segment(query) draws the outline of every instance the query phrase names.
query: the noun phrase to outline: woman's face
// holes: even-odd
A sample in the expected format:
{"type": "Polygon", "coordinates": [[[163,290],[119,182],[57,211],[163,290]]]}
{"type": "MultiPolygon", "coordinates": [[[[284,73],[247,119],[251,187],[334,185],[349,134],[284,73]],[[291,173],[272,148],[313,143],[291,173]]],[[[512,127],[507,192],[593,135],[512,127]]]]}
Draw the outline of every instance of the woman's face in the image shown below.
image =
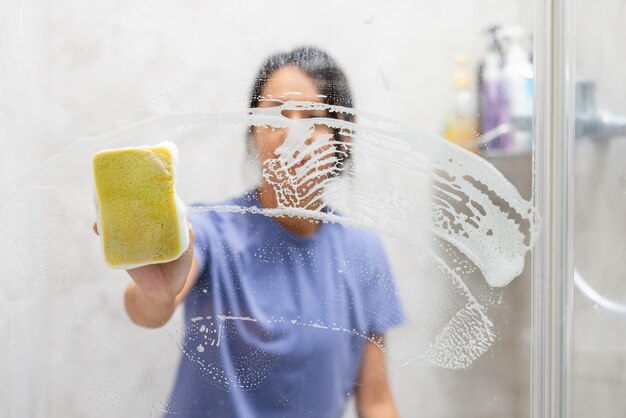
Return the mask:
{"type": "MultiPolygon", "coordinates": [[[[334,156],[333,137],[333,130],[325,124],[311,124],[312,132],[301,139],[307,147],[298,147],[302,152],[296,151],[290,156],[283,155],[290,163],[281,169],[284,177],[289,177],[289,183],[293,188],[294,184],[298,190],[294,190],[298,195],[303,196],[328,176],[319,174],[331,165],[334,156]],[[310,164],[306,163],[313,158],[310,164]]],[[[258,107],[264,108],[273,107],[290,100],[297,101],[307,101],[321,103],[323,100],[313,81],[306,73],[294,66],[286,66],[276,71],[264,85],[258,107]]],[[[276,160],[279,156],[277,150],[285,141],[289,133],[289,128],[274,128],[270,126],[257,126],[252,129],[254,143],[265,173],[274,169],[278,164],[276,160]]],[[[324,109],[304,109],[300,110],[283,110],[282,115],[292,120],[296,120],[328,117],[328,111],[324,109]]],[[[281,187],[276,182],[275,187],[281,187]]]]}

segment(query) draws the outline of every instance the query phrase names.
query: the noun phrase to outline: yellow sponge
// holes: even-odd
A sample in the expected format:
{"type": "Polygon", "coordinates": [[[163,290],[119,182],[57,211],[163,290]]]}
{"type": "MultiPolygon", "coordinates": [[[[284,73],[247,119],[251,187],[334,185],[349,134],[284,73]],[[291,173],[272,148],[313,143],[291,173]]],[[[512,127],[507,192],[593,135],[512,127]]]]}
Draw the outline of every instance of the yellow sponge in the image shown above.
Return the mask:
{"type": "Polygon", "coordinates": [[[96,207],[98,218],[98,228],[106,262],[113,268],[128,269],[150,264],[172,261],[181,256],[189,244],[189,237],[186,216],[186,207],[175,192],[175,183],[178,155],[178,151],[174,143],[165,142],[152,146],[148,146],[103,150],[94,155],[93,160],[96,194],[96,207]]]}

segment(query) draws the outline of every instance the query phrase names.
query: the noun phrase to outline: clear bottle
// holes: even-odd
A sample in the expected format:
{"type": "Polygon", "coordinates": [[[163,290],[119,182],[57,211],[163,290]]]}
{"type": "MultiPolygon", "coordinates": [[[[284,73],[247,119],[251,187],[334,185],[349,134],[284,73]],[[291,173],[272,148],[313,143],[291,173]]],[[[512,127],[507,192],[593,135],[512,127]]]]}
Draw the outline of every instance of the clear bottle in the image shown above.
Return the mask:
{"type": "MultiPolygon", "coordinates": [[[[524,48],[522,43],[527,35],[523,29],[518,27],[503,30],[503,37],[509,41],[509,46],[506,53],[505,64],[503,69],[504,81],[509,99],[511,114],[511,118],[528,118],[532,117],[533,107],[533,67],[530,59],[530,55],[524,48]]],[[[526,131],[516,130],[513,135],[514,140],[509,149],[512,152],[529,152],[532,148],[532,138],[531,133],[526,131]]]]}

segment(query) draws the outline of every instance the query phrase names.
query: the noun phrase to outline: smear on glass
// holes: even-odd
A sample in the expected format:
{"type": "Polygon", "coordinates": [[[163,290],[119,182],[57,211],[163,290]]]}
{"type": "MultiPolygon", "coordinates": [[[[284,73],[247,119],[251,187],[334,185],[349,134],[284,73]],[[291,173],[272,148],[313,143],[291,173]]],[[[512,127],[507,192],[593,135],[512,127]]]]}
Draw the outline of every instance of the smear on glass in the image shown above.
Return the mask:
{"type": "MultiPolygon", "coordinates": [[[[288,101],[273,107],[230,112],[166,112],[104,135],[80,140],[17,178],[9,179],[1,185],[0,216],[9,217],[16,211],[27,190],[44,174],[105,148],[160,142],[164,140],[183,141],[198,129],[216,126],[263,126],[275,129],[289,129],[289,134],[274,159],[259,162],[264,180],[276,185],[278,208],[219,206],[192,207],[192,211],[225,211],[262,214],[266,216],[296,216],[370,229],[403,242],[429,257],[464,296],[466,303],[440,330],[425,350],[406,360],[405,365],[431,365],[453,369],[469,367],[478,358],[489,350],[496,340],[496,331],[483,306],[471,293],[463,280],[472,268],[478,268],[490,287],[504,287],[522,272],[525,256],[534,244],[538,222],[531,202],[524,200],[512,184],[487,161],[435,135],[409,129],[394,121],[366,112],[312,102],[288,101]],[[312,109],[353,114],[357,122],[349,122],[332,118],[288,119],[282,112],[312,109]],[[341,133],[341,143],[332,135],[312,136],[314,127],[321,123],[341,133]],[[324,193],[315,209],[299,207],[299,201],[315,195],[320,188],[324,193]],[[470,261],[471,268],[446,256],[449,249],[459,252],[470,261]],[[348,161],[343,159],[337,149],[352,155],[348,161]],[[303,162],[302,154],[312,157],[303,162]]],[[[203,363],[205,351],[223,343],[233,323],[245,321],[254,325],[258,318],[232,317],[223,312],[215,318],[193,318],[194,331],[206,337],[202,343],[183,354],[195,360],[210,379],[225,387],[233,385],[250,389],[261,383],[274,364],[270,361],[262,362],[263,353],[259,353],[258,368],[249,371],[245,382],[227,382],[220,365],[203,363]]],[[[0,289],[9,299],[18,299],[28,292],[28,286],[15,281],[21,266],[15,261],[2,266],[0,289]]],[[[337,324],[304,321],[300,318],[271,319],[288,325],[314,328],[322,332],[356,332],[337,324]]],[[[8,244],[3,244],[2,251],[11,252],[8,244]]],[[[51,262],[46,266],[54,270],[55,264],[51,262]]],[[[41,216],[34,213],[33,223],[41,216]]],[[[50,207],[64,207],[51,202],[50,207]]]]}

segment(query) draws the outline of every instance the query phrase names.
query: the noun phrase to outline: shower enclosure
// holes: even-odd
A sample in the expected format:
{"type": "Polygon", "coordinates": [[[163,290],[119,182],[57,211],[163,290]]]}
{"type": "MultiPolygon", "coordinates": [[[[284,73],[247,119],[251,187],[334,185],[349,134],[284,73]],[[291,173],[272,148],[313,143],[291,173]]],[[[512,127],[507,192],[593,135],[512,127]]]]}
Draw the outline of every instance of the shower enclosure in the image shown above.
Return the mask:
{"type": "MultiPolygon", "coordinates": [[[[99,2],[15,0],[0,8],[0,304],[0,417],[143,417],[177,413],[168,401],[180,359],[185,356],[202,365],[217,346],[231,343],[239,325],[269,340],[302,329],[309,342],[345,334],[358,343],[376,343],[385,354],[390,387],[400,417],[626,417],[626,219],[626,60],[619,43],[626,37],[624,0],[537,0],[425,2],[327,1],[304,3],[284,0],[213,2],[99,2]],[[258,296],[259,310],[244,317],[217,310],[214,323],[201,317],[189,322],[180,308],[165,326],[150,331],[132,324],[124,311],[123,294],[129,280],[125,273],[107,268],[91,224],[95,220],[91,158],[98,150],[173,141],[179,149],[178,193],[188,205],[200,201],[191,214],[236,212],[239,217],[276,218],[276,212],[218,204],[284,172],[269,170],[247,144],[255,127],[289,128],[291,144],[303,143],[320,122],[342,130],[352,157],[337,176],[323,180],[325,210],[305,209],[303,213],[315,223],[371,230],[382,242],[394,279],[385,294],[396,294],[385,303],[380,292],[365,291],[362,299],[347,299],[352,313],[372,317],[385,328],[384,346],[356,326],[325,322],[351,286],[338,286],[336,293],[313,298],[322,309],[321,317],[287,316],[279,308],[289,302],[258,296]],[[472,153],[442,138],[458,90],[467,83],[477,92],[476,68],[484,64],[494,26],[502,29],[503,58],[517,37],[533,60],[533,111],[487,132],[472,126],[472,153]],[[250,90],[259,65],[270,54],[302,46],[316,47],[328,52],[346,73],[354,96],[353,120],[311,122],[285,116],[325,104],[298,101],[298,92],[283,92],[290,98],[264,112],[250,106],[250,90]],[[532,149],[499,150],[492,141],[506,134],[532,139],[532,149]],[[389,318],[393,308],[404,312],[404,323],[397,327],[389,318]],[[185,348],[184,339],[197,339],[193,350],[185,348]]],[[[274,383],[274,371],[286,366],[271,348],[241,361],[242,366],[220,387],[200,367],[197,371],[213,391],[250,393],[274,383]]],[[[268,265],[300,248],[294,238],[278,249],[258,248],[249,255],[268,265]]],[[[358,415],[353,388],[346,389],[344,418],[358,415]]],[[[288,417],[301,398],[285,397],[279,406],[288,417]]],[[[350,262],[329,277],[342,281],[350,262]]],[[[317,267],[329,262],[310,250],[317,267]]],[[[279,155],[274,163],[293,164],[289,156],[279,155]]],[[[327,416],[321,404],[310,416],[327,416]]],[[[278,212],[294,209],[284,202],[278,212]]],[[[271,297],[273,281],[265,288],[271,297]]]]}

